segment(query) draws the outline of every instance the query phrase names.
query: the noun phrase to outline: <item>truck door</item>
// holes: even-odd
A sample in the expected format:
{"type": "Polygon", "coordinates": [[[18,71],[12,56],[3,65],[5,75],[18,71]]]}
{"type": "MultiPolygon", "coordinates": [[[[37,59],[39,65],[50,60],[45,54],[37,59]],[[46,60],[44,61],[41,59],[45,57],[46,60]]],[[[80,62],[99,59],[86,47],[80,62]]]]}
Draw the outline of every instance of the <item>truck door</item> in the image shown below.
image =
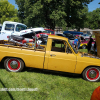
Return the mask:
{"type": "Polygon", "coordinates": [[[75,69],[76,63],[76,56],[72,51],[70,47],[66,41],[60,40],[54,40],[53,38],[52,42],[51,51],[49,52],[48,67],[49,70],[54,70],[58,71],[71,72],[73,73],[75,69]]]}

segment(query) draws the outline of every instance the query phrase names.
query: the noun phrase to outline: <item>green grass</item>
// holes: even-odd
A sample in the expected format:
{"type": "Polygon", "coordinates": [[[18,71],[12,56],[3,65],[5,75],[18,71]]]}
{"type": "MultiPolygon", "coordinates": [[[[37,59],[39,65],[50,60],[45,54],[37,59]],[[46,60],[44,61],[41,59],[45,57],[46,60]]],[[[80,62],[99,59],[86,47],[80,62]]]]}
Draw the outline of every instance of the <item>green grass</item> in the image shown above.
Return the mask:
{"type": "Polygon", "coordinates": [[[83,52],[88,53],[88,50],[86,49],[79,49],[79,52],[83,52]]]}
{"type": "Polygon", "coordinates": [[[4,68],[3,70],[3,66],[1,66],[0,73],[0,88],[38,88],[38,91],[5,91],[1,92],[0,90],[0,100],[90,100],[93,90],[99,86],[100,86],[100,82],[91,82],[83,80],[81,76],[80,75],[66,74],[62,74],[51,72],[49,72],[37,69],[32,69],[28,68],[22,72],[17,73],[11,72],[7,72],[4,68]]]}

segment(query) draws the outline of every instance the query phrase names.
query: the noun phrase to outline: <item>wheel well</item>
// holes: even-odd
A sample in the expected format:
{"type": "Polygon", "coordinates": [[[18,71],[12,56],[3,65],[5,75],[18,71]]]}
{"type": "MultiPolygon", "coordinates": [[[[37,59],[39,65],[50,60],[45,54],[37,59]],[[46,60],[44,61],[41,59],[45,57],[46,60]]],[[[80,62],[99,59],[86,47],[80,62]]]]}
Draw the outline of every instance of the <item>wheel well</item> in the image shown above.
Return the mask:
{"type": "Polygon", "coordinates": [[[100,66],[93,65],[89,65],[91,66],[88,66],[83,70],[81,74],[83,73],[86,68],[93,67],[98,67],[100,70],[100,66]]]}
{"type": "Polygon", "coordinates": [[[10,58],[15,58],[19,59],[23,61],[25,67],[25,63],[24,60],[18,57],[13,57],[7,56],[5,57],[0,61],[3,63],[5,59],[10,58]]]}

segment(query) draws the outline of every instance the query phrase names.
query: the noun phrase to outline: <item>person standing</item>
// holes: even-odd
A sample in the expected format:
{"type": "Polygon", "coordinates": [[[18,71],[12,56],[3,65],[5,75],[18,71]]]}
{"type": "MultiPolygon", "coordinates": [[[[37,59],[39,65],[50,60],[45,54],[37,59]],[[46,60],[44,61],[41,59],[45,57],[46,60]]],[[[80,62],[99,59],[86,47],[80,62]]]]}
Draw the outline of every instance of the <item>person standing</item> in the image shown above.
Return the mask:
{"type": "Polygon", "coordinates": [[[78,40],[78,49],[79,49],[81,42],[81,35],[79,35],[78,40]]]}
{"type": "Polygon", "coordinates": [[[90,38],[87,44],[88,54],[90,52],[93,40],[91,35],[90,38]]]}
{"type": "Polygon", "coordinates": [[[74,46],[78,51],[78,41],[77,37],[78,39],[77,35],[74,40],[74,46]]]}

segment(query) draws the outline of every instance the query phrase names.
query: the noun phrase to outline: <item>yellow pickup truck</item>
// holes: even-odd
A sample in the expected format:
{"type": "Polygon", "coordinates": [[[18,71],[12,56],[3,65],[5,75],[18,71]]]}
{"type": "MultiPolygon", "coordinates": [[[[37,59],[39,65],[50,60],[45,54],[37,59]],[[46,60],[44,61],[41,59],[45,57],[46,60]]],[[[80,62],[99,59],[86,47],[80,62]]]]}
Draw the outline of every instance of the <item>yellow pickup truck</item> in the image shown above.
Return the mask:
{"type": "Polygon", "coordinates": [[[56,36],[49,35],[48,37],[47,44],[40,49],[17,46],[9,45],[2,43],[0,45],[0,61],[4,61],[4,66],[7,71],[16,72],[22,71],[22,70],[25,66],[30,67],[42,69],[44,69],[58,71],[73,73],[82,74],[82,75],[85,80],[92,81],[100,81],[100,58],[96,56],[91,55],[83,53],[80,53],[76,51],[76,50],[68,39],[64,37],[56,36]]]}

